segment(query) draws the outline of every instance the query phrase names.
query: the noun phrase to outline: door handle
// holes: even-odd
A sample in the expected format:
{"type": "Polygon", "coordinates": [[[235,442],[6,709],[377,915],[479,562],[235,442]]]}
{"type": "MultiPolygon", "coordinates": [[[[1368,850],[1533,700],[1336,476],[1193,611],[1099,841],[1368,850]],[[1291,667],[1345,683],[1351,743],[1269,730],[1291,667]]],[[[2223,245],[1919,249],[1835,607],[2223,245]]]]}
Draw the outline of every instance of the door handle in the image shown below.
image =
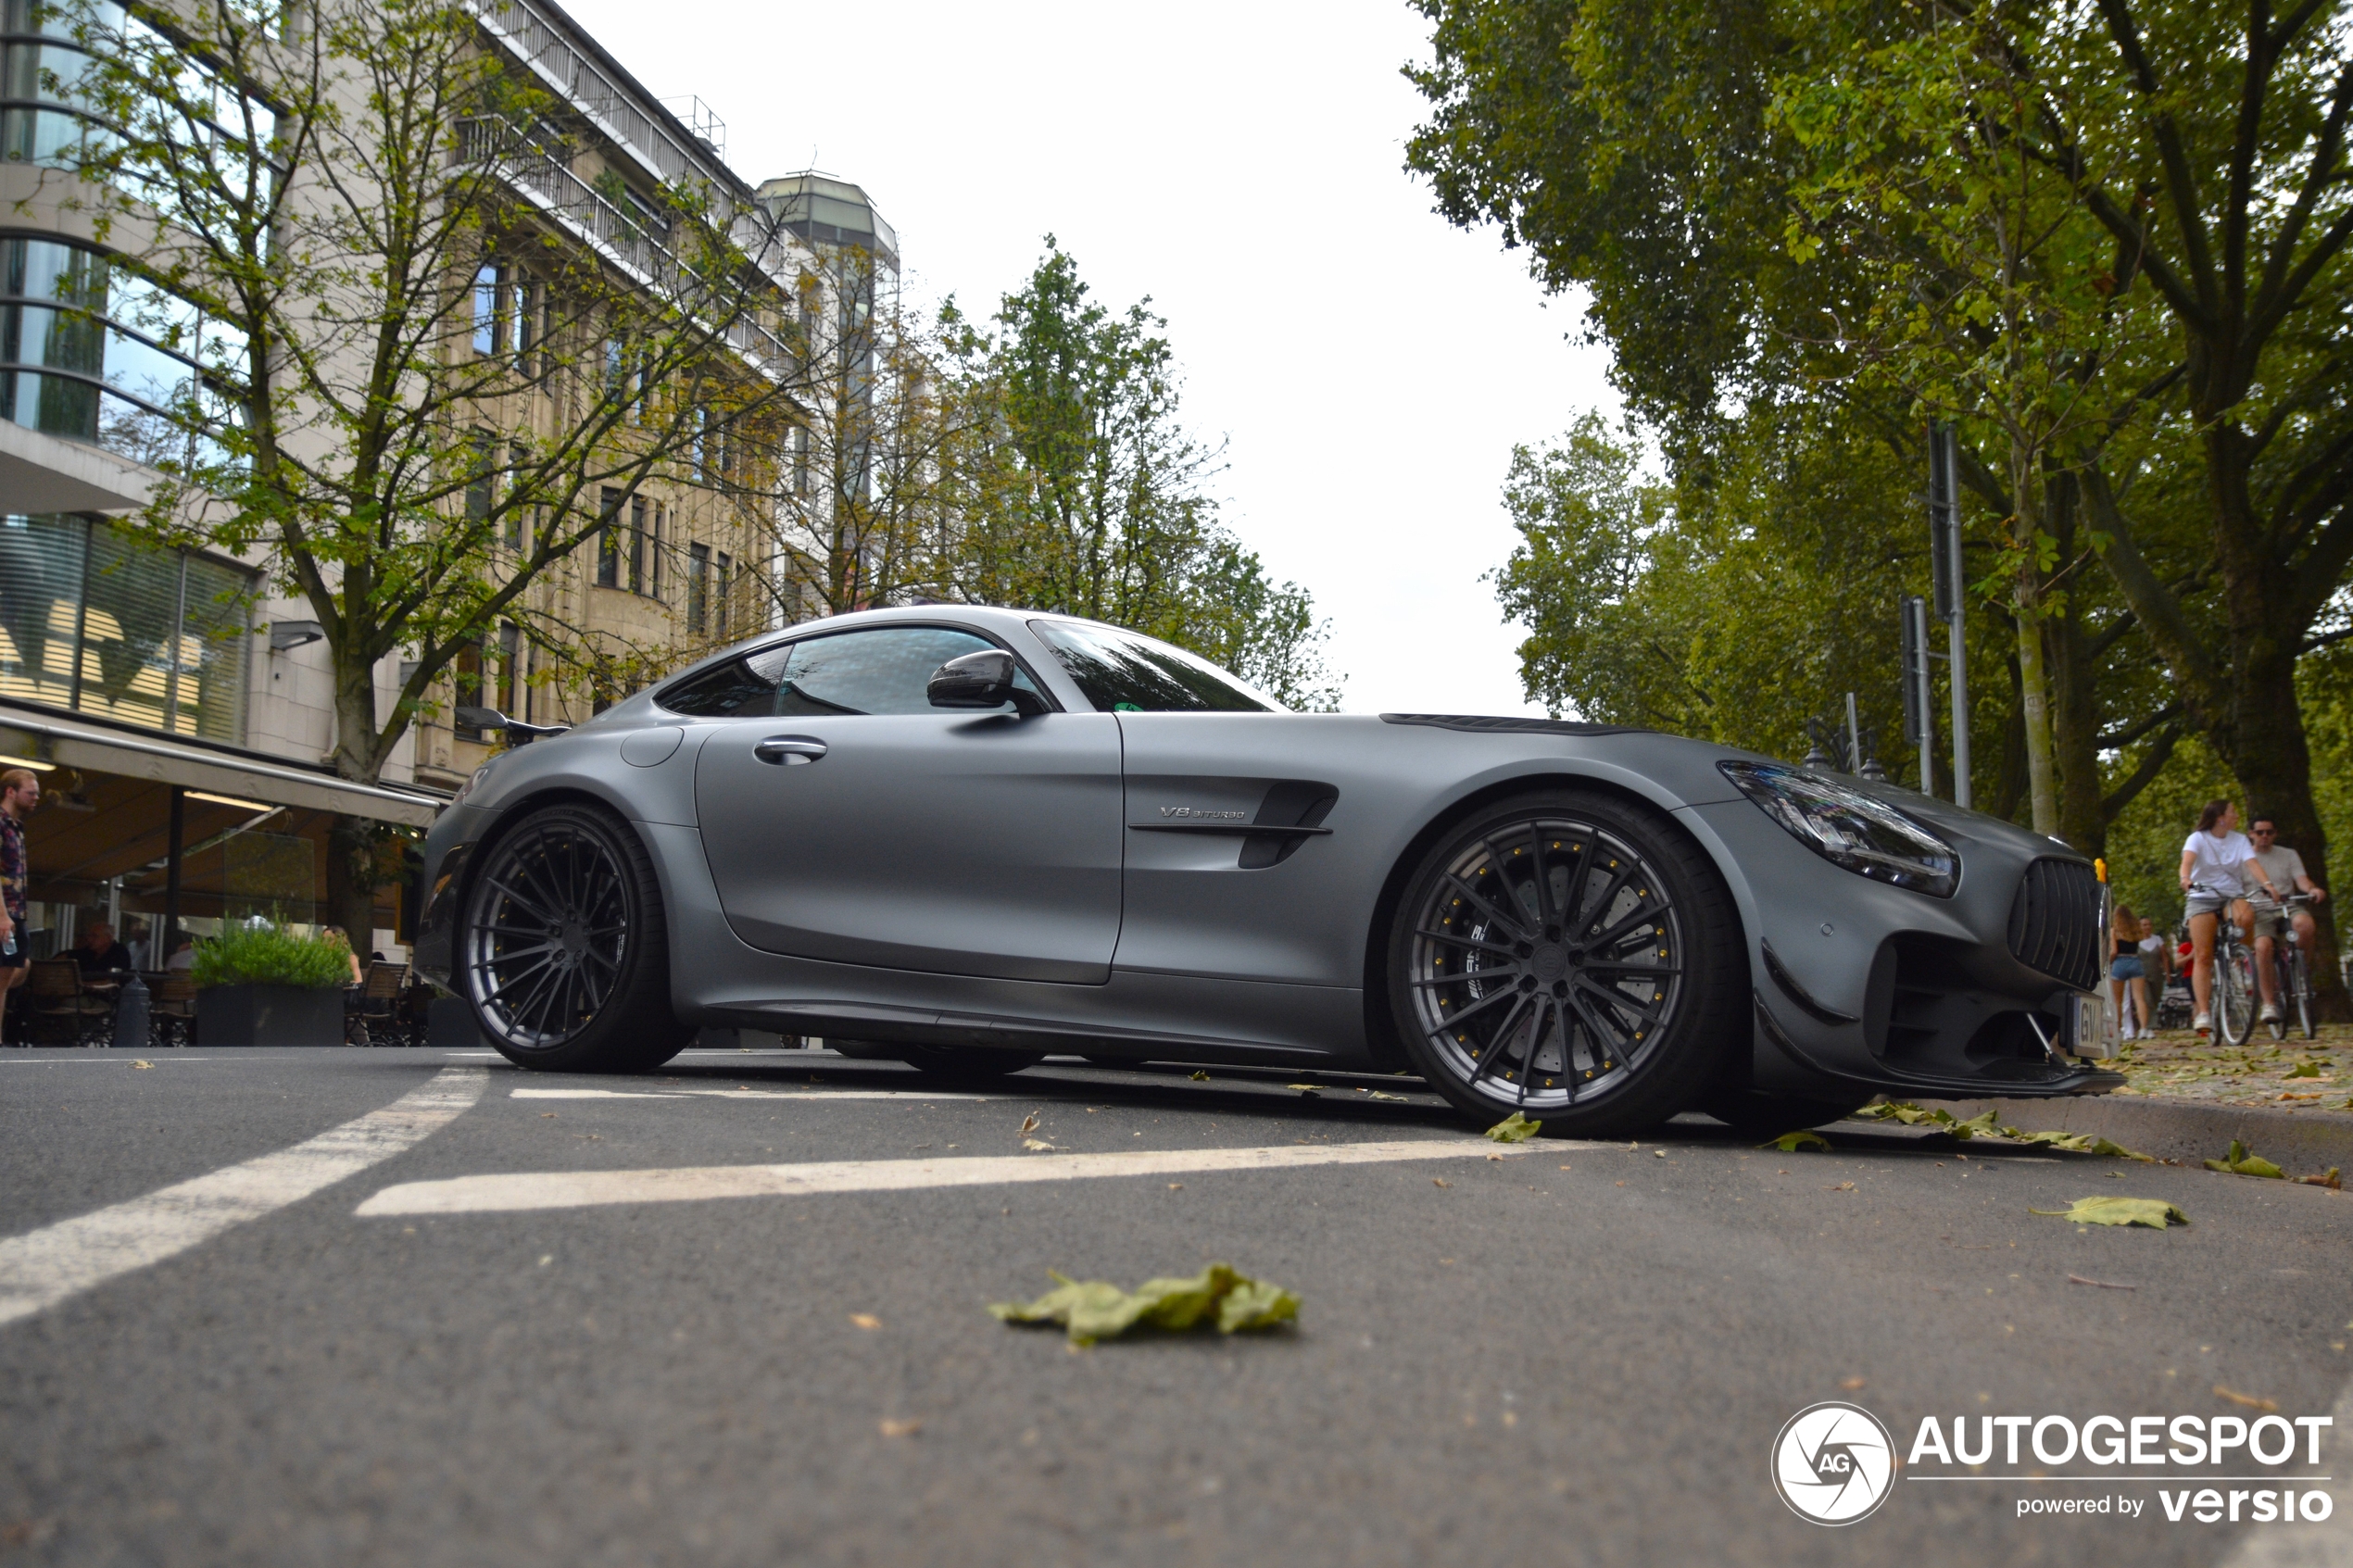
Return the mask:
{"type": "Polygon", "coordinates": [[[754,756],[760,760],[776,765],[794,766],[807,765],[824,758],[829,750],[825,743],[809,736],[772,736],[758,743],[753,749],[754,756]]]}

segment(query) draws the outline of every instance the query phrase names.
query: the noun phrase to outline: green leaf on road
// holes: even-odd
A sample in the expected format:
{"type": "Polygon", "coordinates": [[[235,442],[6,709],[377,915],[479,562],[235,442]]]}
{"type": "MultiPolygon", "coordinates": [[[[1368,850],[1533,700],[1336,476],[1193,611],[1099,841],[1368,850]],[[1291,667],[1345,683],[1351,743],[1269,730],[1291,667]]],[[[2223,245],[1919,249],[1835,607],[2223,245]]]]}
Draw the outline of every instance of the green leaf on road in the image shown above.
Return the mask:
{"type": "Polygon", "coordinates": [[[1193,1278],[1164,1277],[1149,1280],[1131,1294],[1106,1281],[1076,1281],[1049,1270],[1058,1287],[1030,1303],[993,1303],[988,1310],[1001,1321],[1016,1324],[1065,1326],[1072,1343],[1084,1346],[1142,1327],[1182,1333],[1208,1321],[1224,1334],[1270,1328],[1295,1319],[1301,1304],[1296,1297],[1278,1286],[1242,1276],[1226,1262],[1215,1262],[1193,1278]]]}
{"type": "Polygon", "coordinates": [[[2206,1168],[2216,1172],[2274,1179],[2284,1178],[2284,1171],[2271,1161],[2253,1155],[2237,1140],[2233,1138],[2222,1160],[2208,1160],[2203,1162],[2206,1168]]]}
{"type": "Polygon", "coordinates": [[[2069,1210],[2029,1210],[2032,1214],[2065,1218],[2079,1223],[2130,1226],[2142,1225],[2163,1230],[2171,1223],[2189,1224],[2187,1217],[2176,1205],[2161,1200],[2107,1195],[2078,1198],[2069,1210]]]}
{"type": "Polygon", "coordinates": [[[2305,1079],[2317,1078],[2322,1075],[2320,1067],[2317,1063],[2308,1060],[2300,1062],[2285,1073],[2284,1077],[2290,1079],[2305,1079]]]}
{"type": "Polygon", "coordinates": [[[1542,1124],[1541,1121],[1530,1122],[1520,1112],[1516,1110],[1511,1116],[1486,1130],[1486,1135],[1496,1142],[1505,1144],[1518,1143],[1537,1135],[1542,1124]]]}
{"type": "Polygon", "coordinates": [[[1811,1131],[1800,1130],[1784,1134],[1759,1148],[1774,1148],[1783,1152],[1795,1152],[1801,1149],[1818,1148],[1824,1151],[1831,1151],[1834,1148],[1827,1139],[1811,1131]]]}
{"type": "Polygon", "coordinates": [[[1853,1112],[1849,1120],[1894,1121],[1905,1126],[1929,1126],[1961,1140],[1981,1136],[1995,1137],[2073,1152],[2124,1158],[2152,1163],[2154,1158],[2125,1148],[2098,1135],[2042,1131],[2028,1132],[1997,1123],[1992,1110],[1963,1122],[1941,1108],[1925,1108],[1906,1102],[1881,1102],[1853,1112]]]}

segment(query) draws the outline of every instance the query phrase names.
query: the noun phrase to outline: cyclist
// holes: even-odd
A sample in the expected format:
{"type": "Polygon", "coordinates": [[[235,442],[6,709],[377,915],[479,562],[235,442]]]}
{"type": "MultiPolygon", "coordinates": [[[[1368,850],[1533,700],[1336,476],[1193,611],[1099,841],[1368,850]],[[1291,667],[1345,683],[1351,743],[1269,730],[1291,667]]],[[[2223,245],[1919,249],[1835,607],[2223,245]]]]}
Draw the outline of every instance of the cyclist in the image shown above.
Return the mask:
{"type": "MultiPolygon", "coordinates": [[[[2186,897],[2185,912],[2193,947],[2192,983],[2196,1004],[2193,1030],[2203,1035],[2212,1032],[2213,949],[2220,918],[2226,909],[2245,939],[2251,939],[2253,910],[2247,900],[2251,882],[2271,889],[2268,871],[2255,859],[2249,839],[2238,831],[2235,803],[2220,797],[2203,807],[2196,828],[2185,840],[2178,878],[2186,897]]],[[[2265,983],[2266,1001],[2275,987],[2275,981],[2265,983]]]]}
{"type": "MultiPolygon", "coordinates": [[[[2279,1012],[2273,960],[2277,941],[2291,920],[2302,949],[2309,955],[2314,951],[2315,922],[2308,908],[2288,909],[2275,899],[2259,897],[2253,900],[2253,937],[2259,976],[2265,981],[2265,999],[2260,1021],[2274,1022],[2279,1012]]],[[[2277,825],[2271,814],[2258,813],[2249,820],[2249,834],[2253,844],[2253,859],[2266,872],[2273,888],[2305,893],[2315,903],[2326,901],[2326,892],[2310,879],[2297,851],[2277,843],[2277,825]]]]}

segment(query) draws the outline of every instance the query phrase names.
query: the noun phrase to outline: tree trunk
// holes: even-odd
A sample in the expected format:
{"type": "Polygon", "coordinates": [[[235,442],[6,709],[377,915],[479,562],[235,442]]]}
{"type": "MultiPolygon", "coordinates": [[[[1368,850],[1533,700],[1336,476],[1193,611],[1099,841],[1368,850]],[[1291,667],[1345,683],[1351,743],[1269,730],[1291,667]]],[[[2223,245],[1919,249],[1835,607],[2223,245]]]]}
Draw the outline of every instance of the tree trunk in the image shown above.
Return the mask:
{"type": "MultiPolygon", "coordinates": [[[[371,950],[374,927],[373,909],[378,883],[376,822],[361,815],[337,814],[329,827],[326,874],[326,923],[343,928],[356,954],[366,955],[371,950]]],[[[380,783],[384,758],[378,723],[373,665],[344,653],[341,637],[334,640],[336,734],[333,762],[339,776],[351,782],[373,785],[380,783]]]]}
{"type": "MultiPolygon", "coordinates": [[[[2248,439],[2233,420],[2215,419],[2204,441],[2233,674],[2226,721],[2209,737],[2245,792],[2249,819],[2259,812],[2276,818],[2279,844],[2297,849],[2314,884],[2326,887],[2328,846],[2311,787],[2310,756],[2294,676],[2306,621],[2287,608],[2298,601],[2300,586],[2272,555],[2248,490],[2248,439]]],[[[2353,1020],[2353,997],[2348,997],[2336,964],[2337,947],[2332,906],[2314,907],[2316,951],[2309,955],[2320,1016],[2334,1022],[2353,1020]]]]}
{"type": "Polygon", "coordinates": [[[2021,567],[2016,594],[2019,615],[2016,621],[2020,696],[2032,822],[2035,833],[2055,835],[2059,826],[2044,651],[2045,635],[2038,598],[2037,571],[2031,559],[2021,567]]]}

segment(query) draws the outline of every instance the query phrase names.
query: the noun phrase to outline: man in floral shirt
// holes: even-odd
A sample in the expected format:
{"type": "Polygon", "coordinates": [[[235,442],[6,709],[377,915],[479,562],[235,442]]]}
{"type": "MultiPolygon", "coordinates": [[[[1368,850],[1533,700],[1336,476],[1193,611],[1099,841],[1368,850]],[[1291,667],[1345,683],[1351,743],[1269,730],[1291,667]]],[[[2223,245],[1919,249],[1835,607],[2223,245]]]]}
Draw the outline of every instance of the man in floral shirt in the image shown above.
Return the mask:
{"type": "Polygon", "coordinates": [[[0,1035],[4,1035],[6,994],[29,974],[29,934],[25,927],[30,874],[21,821],[38,806],[40,792],[38,774],[28,769],[11,769],[0,773],[0,1035]]]}

